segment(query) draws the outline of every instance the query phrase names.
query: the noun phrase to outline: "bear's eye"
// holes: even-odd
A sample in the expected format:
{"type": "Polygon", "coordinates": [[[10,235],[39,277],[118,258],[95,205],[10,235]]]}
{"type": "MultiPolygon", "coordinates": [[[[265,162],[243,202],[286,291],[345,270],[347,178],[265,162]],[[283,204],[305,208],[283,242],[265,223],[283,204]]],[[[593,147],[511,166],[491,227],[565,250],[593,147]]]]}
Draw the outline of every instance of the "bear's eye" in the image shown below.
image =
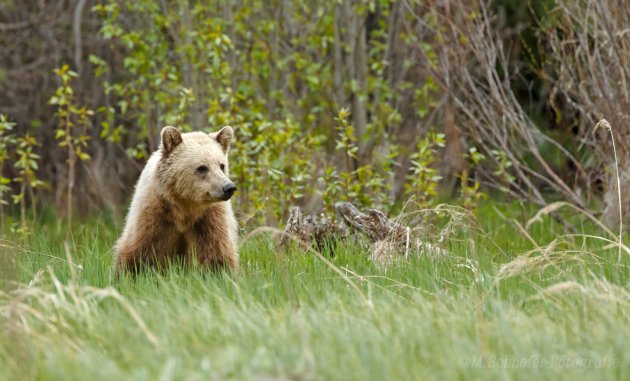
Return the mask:
{"type": "Polygon", "coordinates": [[[225,164],[220,164],[220,167],[221,171],[225,171],[225,164]]]}
{"type": "Polygon", "coordinates": [[[208,173],[209,169],[207,166],[203,165],[198,167],[197,166],[196,173],[200,175],[204,175],[208,173]]]}

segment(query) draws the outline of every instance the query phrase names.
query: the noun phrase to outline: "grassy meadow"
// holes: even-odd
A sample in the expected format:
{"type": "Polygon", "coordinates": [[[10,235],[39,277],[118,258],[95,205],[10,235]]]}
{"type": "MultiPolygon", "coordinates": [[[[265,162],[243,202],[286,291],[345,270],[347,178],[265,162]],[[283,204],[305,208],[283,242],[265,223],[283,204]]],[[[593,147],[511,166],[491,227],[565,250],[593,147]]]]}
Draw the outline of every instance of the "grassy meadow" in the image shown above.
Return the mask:
{"type": "Polygon", "coordinates": [[[629,254],[624,246],[620,262],[614,238],[584,216],[563,209],[558,212],[573,226],[565,227],[546,215],[525,230],[525,226],[536,210],[498,204],[484,206],[448,232],[439,244],[449,252],[444,256],[425,255],[381,266],[368,259],[369,245],[351,241],[334,243],[320,252],[276,249],[274,240],[267,233],[246,237],[240,246],[241,270],[238,274],[206,274],[174,268],[164,275],[148,274],[114,283],[110,281],[111,250],[123,221],[93,220],[75,228],[70,243],[66,243],[67,230],[56,218],[43,218],[24,241],[7,232],[1,243],[2,293],[0,297],[0,380],[390,380],[467,379],[630,380],[630,323],[629,254]]]}
{"type": "Polygon", "coordinates": [[[630,223],[630,0],[461,1],[331,0],[125,0],[0,0],[0,253],[0,381],[392,380],[630,380],[630,231],[619,237],[630,223]],[[169,125],[183,132],[204,131],[222,144],[193,144],[168,160],[182,177],[157,176],[173,206],[185,214],[198,195],[183,188],[210,189],[219,170],[239,188],[232,201],[240,226],[240,270],[236,273],[214,273],[178,267],[112,280],[113,247],[123,227],[125,205],[150,154],[160,149],[164,159],[180,139],[169,125]],[[391,234],[400,242],[371,245],[362,237],[334,239],[309,249],[292,241],[279,248],[281,230],[294,205],[331,214],[343,200],[363,208],[378,208],[408,227],[391,234]],[[373,254],[393,247],[403,252],[384,262],[373,254]],[[233,127],[233,137],[214,133],[228,124],[233,127]]]}

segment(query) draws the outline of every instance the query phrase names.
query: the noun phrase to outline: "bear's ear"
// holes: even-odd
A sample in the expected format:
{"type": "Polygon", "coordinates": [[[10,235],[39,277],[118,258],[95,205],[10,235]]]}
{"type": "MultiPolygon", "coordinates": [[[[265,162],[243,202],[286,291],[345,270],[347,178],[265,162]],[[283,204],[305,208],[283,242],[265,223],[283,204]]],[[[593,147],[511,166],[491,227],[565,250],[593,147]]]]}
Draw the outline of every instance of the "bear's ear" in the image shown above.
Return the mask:
{"type": "Polygon", "coordinates": [[[215,138],[221,146],[223,150],[223,152],[227,154],[228,150],[233,138],[234,132],[233,128],[230,126],[226,126],[222,128],[222,129],[215,133],[210,134],[210,136],[215,138]]]}
{"type": "Polygon", "coordinates": [[[183,141],[181,133],[177,128],[171,126],[167,126],[162,129],[161,134],[162,150],[165,155],[167,155],[173,151],[175,147],[183,141]]]}

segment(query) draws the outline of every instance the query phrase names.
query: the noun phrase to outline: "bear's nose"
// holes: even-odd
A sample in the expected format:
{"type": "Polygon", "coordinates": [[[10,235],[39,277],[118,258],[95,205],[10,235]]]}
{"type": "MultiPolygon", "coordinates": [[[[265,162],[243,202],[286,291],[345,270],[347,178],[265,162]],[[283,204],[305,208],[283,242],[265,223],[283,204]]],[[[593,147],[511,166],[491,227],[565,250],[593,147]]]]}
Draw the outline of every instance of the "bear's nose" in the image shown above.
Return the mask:
{"type": "Polygon", "coordinates": [[[237,188],[235,184],[234,183],[230,183],[223,187],[223,199],[225,200],[229,200],[233,195],[237,188]]]}

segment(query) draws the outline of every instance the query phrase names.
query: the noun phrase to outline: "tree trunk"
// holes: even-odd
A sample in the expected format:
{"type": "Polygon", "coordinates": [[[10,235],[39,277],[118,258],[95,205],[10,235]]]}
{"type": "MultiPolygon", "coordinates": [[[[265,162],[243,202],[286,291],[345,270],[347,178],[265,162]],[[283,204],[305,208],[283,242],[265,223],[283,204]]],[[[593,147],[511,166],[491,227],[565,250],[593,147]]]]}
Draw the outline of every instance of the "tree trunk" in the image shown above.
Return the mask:
{"type": "Polygon", "coordinates": [[[74,60],[75,62],[75,67],[80,76],[82,72],[82,48],[81,27],[83,10],[86,4],[86,0],[79,0],[76,6],[74,11],[73,24],[73,29],[75,48],[74,60]]]}
{"type": "Polygon", "coordinates": [[[341,30],[342,10],[341,6],[338,2],[335,6],[334,38],[334,75],[333,79],[334,83],[334,89],[336,98],[335,101],[337,107],[343,107],[346,101],[344,84],[342,79],[344,75],[343,52],[343,41],[341,35],[344,32],[341,30]]]}
{"type": "Polygon", "coordinates": [[[450,96],[446,101],[444,107],[444,128],[446,145],[445,146],[444,169],[444,174],[443,178],[446,180],[444,184],[449,192],[453,192],[457,183],[457,175],[461,174],[466,168],[466,163],[464,157],[464,151],[461,140],[461,133],[455,123],[455,116],[453,111],[452,102],[450,96]]]}
{"type": "Polygon", "coordinates": [[[620,222],[623,222],[623,230],[628,231],[630,226],[630,165],[619,164],[619,178],[621,193],[621,215],[620,217],[619,197],[616,172],[613,162],[609,169],[609,180],[604,197],[605,207],[603,214],[603,220],[608,227],[614,231],[618,230],[620,222]]]}
{"type": "Polygon", "coordinates": [[[365,16],[361,17],[355,13],[352,17],[357,40],[355,45],[354,56],[354,61],[356,89],[353,95],[353,113],[352,111],[354,125],[359,145],[359,157],[363,157],[367,146],[366,142],[364,138],[367,126],[367,109],[366,105],[367,95],[367,85],[366,87],[368,65],[367,42],[365,16]]]}

